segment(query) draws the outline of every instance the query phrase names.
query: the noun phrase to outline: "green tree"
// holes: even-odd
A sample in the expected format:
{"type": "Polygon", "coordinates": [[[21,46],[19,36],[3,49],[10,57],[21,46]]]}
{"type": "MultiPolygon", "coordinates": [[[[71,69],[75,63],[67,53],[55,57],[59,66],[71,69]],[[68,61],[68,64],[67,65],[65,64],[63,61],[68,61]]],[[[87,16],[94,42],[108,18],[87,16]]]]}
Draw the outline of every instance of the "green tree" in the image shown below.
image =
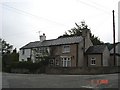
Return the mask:
{"type": "MultiPolygon", "coordinates": [[[[73,28],[64,33],[63,35],[58,37],[59,38],[69,37],[76,36],[81,36],[82,35],[82,31],[86,29],[90,30],[87,25],[86,25],[84,21],[83,20],[79,26],[76,22],[75,25],[77,26],[73,28]]],[[[94,35],[94,34],[90,33],[90,38],[94,46],[95,45],[100,45],[105,43],[101,41],[100,40],[97,36],[94,35]]]]}

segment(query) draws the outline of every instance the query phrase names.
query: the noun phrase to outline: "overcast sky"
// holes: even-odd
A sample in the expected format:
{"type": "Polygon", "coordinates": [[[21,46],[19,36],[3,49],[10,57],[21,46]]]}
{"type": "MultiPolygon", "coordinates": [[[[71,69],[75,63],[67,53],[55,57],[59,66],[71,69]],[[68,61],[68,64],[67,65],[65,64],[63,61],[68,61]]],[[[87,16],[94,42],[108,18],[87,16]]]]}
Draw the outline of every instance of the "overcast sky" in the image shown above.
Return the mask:
{"type": "Polygon", "coordinates": [[[118,1],[120,0],[2,0],[0,3],[0,14],[1,12],[0,17],[1,23],[0,25],[2,33],[0,33],[0,37],[1,37],[17,48],[19,48],[30,42],[37,41],[39,40],[39,36],[38,31],[41,31],[41,34],[45,32],[47,39],[54,39],[61,35],[66,31],[71,29],[71,28],[75,27],[75,22],[79,24],[80,24],[80,22],[84,20],[91,30],[92,33],[99,37],[101,41],[108,42],[113,42],[112,34],[113,30],[112,19],[112,10],[115,10],[116,30],[116,43],[118,40],[118,1]]]}

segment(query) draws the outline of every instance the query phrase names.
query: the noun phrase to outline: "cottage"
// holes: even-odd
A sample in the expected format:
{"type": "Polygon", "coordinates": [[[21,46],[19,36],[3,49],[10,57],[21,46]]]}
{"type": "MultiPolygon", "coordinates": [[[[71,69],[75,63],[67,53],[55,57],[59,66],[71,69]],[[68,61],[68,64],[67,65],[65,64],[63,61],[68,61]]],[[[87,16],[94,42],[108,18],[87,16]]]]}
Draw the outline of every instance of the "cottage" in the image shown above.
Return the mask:
{"type": "Polygon", "coordinates": [[[52,57],[51,58],[50,60],[50,64],[51,66],[62,67],[73,67],[84,66],[85,64],[85,56],[84,58],[85,53],[90,46],[94,46],[93,45],[90,39],[90,30],[85,30],[82,32],[82,36],[76,36],[63,38],[59,38],[50,40],[46,40],[46,38],[45,34],[41,35],[40,37],[40,41],[32,42],[29,43],[21,48],[20,47],[19,57],[19,61],[27,61],[31,60],[32,62],[36,62],[41,60],[41,57],[48,56],[52,57]]]}
{"type": "MultiPolygon", "coordinates": [[[[111,54],[106,45],[99,45],[93,46],[93,45],[90,39],[90,30],[88,29],[82,31],[82,35],[80,36],[64,37],[55,39],[47,40],[45,34],[44,34],[40,36],[40,41],[31,42],[21,48],[20,47],[19,57],[19,61],[27,61],[38,62],[42,60],[44,56],[45,57],[50,57],[49,60],[49,66],[54,67],[86,67],[103,66],[107,66],[111,65],[111,64],[113,60],[110,60],[110,54],[112,57],[112,51],[111,49],[111,54]]],[[[120,46],[116,46],[117,49],[120,46]]],[[[119,54],[118,52],[118,56],[120,56],[119,54]]],[[[118,57],[117,57],[118,59],[120,58],[118,57]]]]}

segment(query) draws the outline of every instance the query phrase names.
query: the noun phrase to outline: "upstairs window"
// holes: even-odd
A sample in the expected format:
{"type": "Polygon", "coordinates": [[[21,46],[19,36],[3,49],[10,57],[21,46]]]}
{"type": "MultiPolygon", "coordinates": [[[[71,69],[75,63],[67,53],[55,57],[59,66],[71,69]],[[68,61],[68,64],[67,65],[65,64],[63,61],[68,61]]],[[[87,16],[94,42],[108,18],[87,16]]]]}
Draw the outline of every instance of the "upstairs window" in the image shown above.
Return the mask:
{"type": "Polygon", "coordinates": [[[63,53],[69,53],[70,51],[70,45],[64,45],[63,48],[63,53]]]}
{"type": "Polygon", "coordinates": [[[25,50],[23,48],[22,53],[23,56],[25,54],[25,50]]]}
{"type": "Polygon", "coordinates": [[[96,65],[96,58],[91,58],[91,65],[96,65]]]}

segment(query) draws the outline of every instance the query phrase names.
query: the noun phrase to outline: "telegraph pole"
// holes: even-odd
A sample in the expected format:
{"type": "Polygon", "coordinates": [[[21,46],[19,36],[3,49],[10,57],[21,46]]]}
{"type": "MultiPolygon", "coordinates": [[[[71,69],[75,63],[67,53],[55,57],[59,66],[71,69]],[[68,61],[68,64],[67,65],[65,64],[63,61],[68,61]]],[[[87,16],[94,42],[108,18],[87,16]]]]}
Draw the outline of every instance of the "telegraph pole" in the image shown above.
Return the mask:
{"type": "Polygon", "coordinates": [[[113,55],[114,61],[114,67],[116,63],[116,56],[115,58],[116,54],[115,43],[115,18],[114,13],[115,11],[113,9],[113,41],[114,51],[113,55]]]}

